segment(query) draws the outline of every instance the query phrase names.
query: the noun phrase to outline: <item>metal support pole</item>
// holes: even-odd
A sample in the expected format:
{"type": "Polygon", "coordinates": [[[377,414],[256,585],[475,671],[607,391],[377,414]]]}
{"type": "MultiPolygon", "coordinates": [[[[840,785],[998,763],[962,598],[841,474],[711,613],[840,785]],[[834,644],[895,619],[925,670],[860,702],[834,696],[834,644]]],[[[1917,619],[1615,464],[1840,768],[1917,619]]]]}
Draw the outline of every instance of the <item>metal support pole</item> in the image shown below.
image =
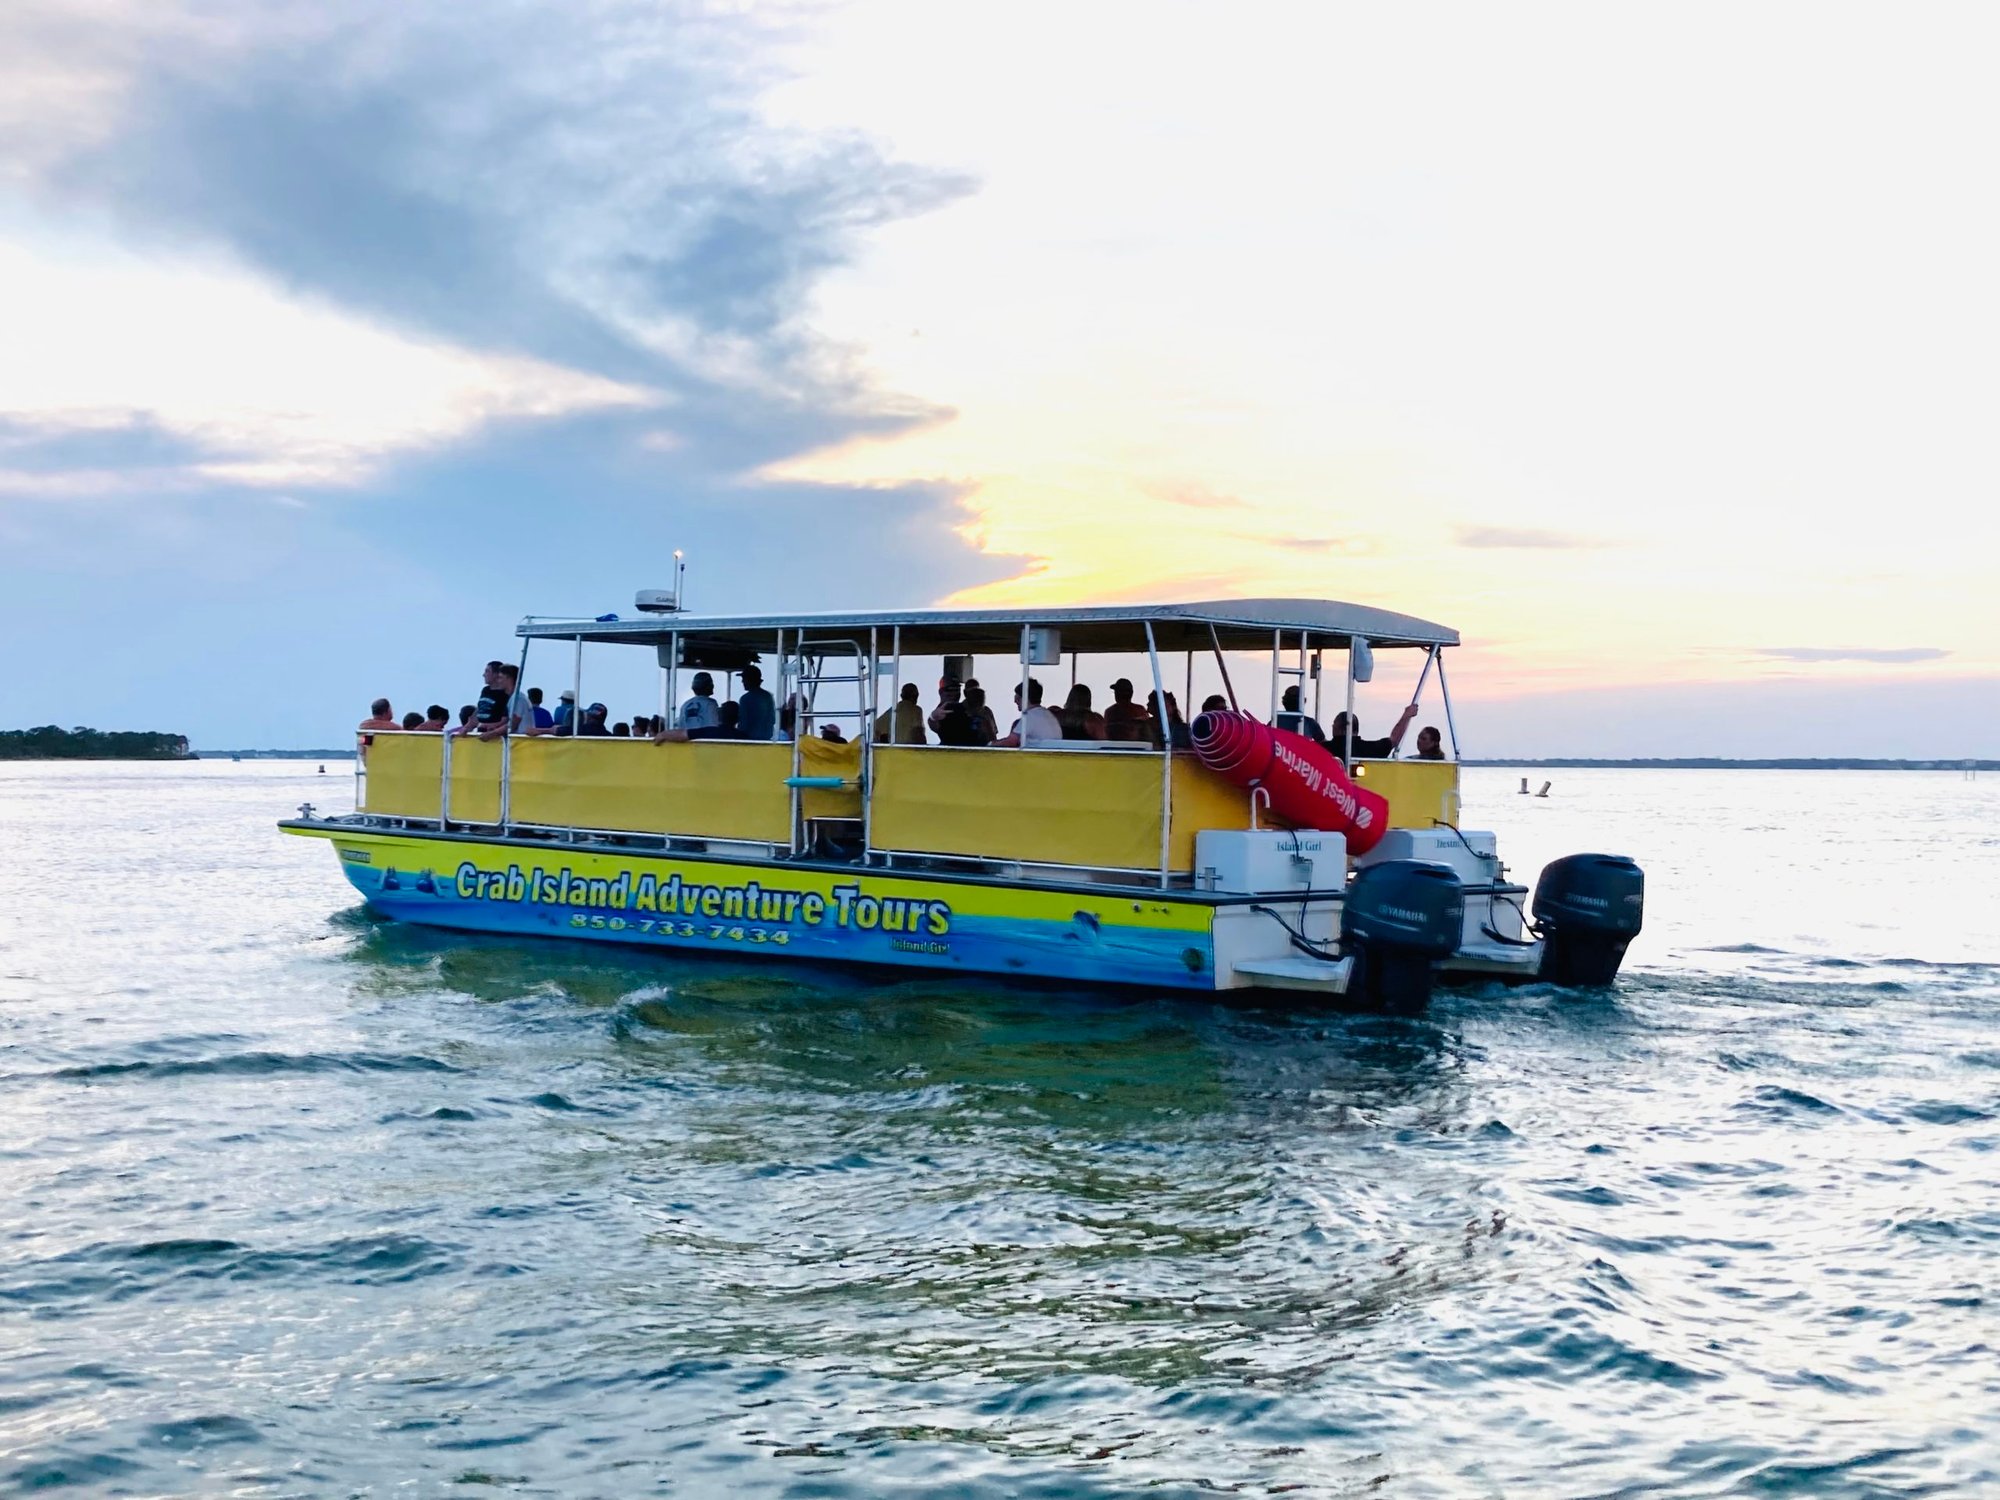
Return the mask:
{"type": "Polygon", "coordinates": [[[1171,833],[1173,748],[1172,727],[1152,623],[1149,619],[1144,623],[1148,656],[1152,674],[1156,699],[1160,712],[1160,728],[1162,736],[1162,794],[1159,879],[1162,889],[1169,885],[1170,839],[1171,833]]]}
{"type": "MultiPolygon", "coordinates": [[[[789,736],[791,743],[790,823],[788,833],[789,852],[796,856],[802,848],[802,790],[795,784],[802,774],[802,751],[800,745],[803,721],[802,706],[797,699],[797,689],[792,687],[785,698],[780,699],[781,708],[785,701],[792,702],[793,722],[789,736]]],[[[778,632],[781,691],[794,681],[790,659],[784,655],[784,632],[781,626],[778,632]]]]}
{"type": "Polygon", "coordinates": [[[1241,711],[1229,675],[1217,631],[1211,622],[1208,627],[1214,652],[1225,691],[1233,711],[1241,711]]]}
{"type": "Polygon", "coordinates": [[[1270,675],[1270,705],[1267,723],[1275,724],[1279,710],[1280,694],[1279,678],[1282,655],[1282,630],[1274,630],[1270,675]]]}
{"type": "Polygon", "coordinates": [[[890,697],[892,709],[900,702],[901,672],[901,627],[899,623],[892,630],[892,689],[890,697]]]}
{"type": "Polygon", "coordinates": [[[568,734],[573,738],[579,730],[583,706],[581,688],[584,638],[580,635],[575,638],[575,655],[573,677],[571,713],[568,724],[568,734]]]}
{"type": "Polygon", "coordinates": [[[438,823],[440,833],[447,830],[452,776],[452,754],[454,742],[458,737],[453,726],[448,726],[444,734],[441,749],[441,772],[440,809],[438,823]]]}
{"type": "MultiPolygon", "coordinates": [[[[512,696],[510,695],[503,723],[499,813],[501,830],[505,834],[510,820],[512,744],[516,733],[512,720],[512,696]]],[[[532,641],[532,637],[523,639],[523,646],[515,678],[515,693],[525,694],[525,667],[532,641]]],[[[532,727],[532,713],[530,712],[530,727],[532,727]]]]}
{"type": "Polygon", "coordinates": [[[1026,718],[1031,705],[1030,692],[1030,647],[1031,627],[1024,623],[1021,628],[1020,645],[1020,675],[1018,713],[1017,748],[1026,749],[1026,718]]]}
{"type": "Polygon", "coordinates": [[[677,630],[670,633],[668,702],[669,700],[669,725],[676,728],[683,727],[679,722],[680,712],[678,705],[678,677],[680,650],[679,645],[679,634],[677,630]]]}
{"type": "Polygon", "coordinates": [[[1459,761],[1462,757],[1456,735],[1455,726],[1442,652],[1442,647],[1434,648],[1437,653],[1437,667],[1447,723],[1447,729],[1451,742],[1453,759],[1459,761]]]}
{"type": "Polygon", "coordinates": [[[1433,665],[1437,663],[1440,647],[1433,645],[1427,652],[1423,668],[1410,700],[1413,704],[1420,703],[1421,695],[1433,665]]]}
{"type": "Polygon", "coordinates": [[[1354,641],[1350,635],[1346,656],[1346,717],[1344,723],[1344,740],[1342,758],[1344,763],[1351,762],[1355,722],[1354,714],[1355,710],[1354,641]]]}
{"type": "MultiPolygon", "coordinates": [[[[863,814],[863,859],[865,864],[872,831],[872,792],[874,776],[874,760],[878,750],[875,731],[878,716],[879,690],[879,628],[871,625],[868,638],[868,660],[865,671],[857,664],[857,675],[866,679],[856,687],[863,698],[864,721],[861,738],[862,742],[859,790],[863,814]]],[[[889,737],[892,747],[894,742],[896,700],[892,696],[889,714],[889,737]]],[[[900,660],[900,626],[895,629],[899,672],[900,660]]]]}

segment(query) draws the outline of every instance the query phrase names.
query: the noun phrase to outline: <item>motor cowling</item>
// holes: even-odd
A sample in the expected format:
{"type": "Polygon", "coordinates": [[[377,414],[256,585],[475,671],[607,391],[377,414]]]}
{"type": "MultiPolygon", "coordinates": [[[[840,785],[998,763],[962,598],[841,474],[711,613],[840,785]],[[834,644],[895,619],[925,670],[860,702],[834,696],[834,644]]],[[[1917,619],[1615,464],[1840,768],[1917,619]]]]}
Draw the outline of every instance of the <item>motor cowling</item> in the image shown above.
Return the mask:
{"type": "Polygon", "coordinates": [[[1625,855],[1575,854],[1552,861],[1541,873],[1532,899],[1532,912],[1544,945],[1538,977],[1565,986],[1605,986],[1614,980],[1630,941],[1643,929],[1644,876],[1640,867],[1625,855]]]}
{"type": "Polygon", "coordinates": [[[1342,909],[1341,952],[1354,961],[1347,993],[1367,1003],[1400,1009],[1422,1007],[1433,989],[1433,964],[1457,951],[1463,931],[1464,895],[1458,875],[1445,864],[1414,860],[1390,860],[1362,868],[1348,884],[1342,909]]]}

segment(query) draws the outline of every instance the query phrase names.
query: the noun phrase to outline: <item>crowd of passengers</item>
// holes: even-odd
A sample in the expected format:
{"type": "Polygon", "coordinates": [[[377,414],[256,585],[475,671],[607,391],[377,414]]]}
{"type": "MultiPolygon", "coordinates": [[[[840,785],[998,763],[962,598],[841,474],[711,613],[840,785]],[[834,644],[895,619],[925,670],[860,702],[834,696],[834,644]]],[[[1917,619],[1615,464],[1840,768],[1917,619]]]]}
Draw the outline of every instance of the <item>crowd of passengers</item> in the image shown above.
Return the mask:
{"type": "MultiPolygon", "coordinates": [[[[358,726],[364,748],[376,732],[433,732],[493,739],[509,734],[651,739],[656,744],[704,739],[766,741],[793,736],[795,701],[779,706],[764,686],[760,667],[747,664],[740,673],[742,688],[735,700],[718,702],[711,673],[697,672],[672,727],[660,716],[644,715],[607,725],[607,706],[595,701],[578,711],[575,692],[564,689],[554,710],[545,708],[541,688],[519,689],[519,667],[495,660],[486,665],[480,696],[452,717],[442,704],[397,718],[387,697],[373,701],[370,716],[358,726]]],[[[1025,708],[1019,683],[1012,690],[1017,717],[1004,737],[977,679],[942,678],[937,705],[926,715],[917,683],[905,683],[896,702],[875,719],[871,734],[877,744],[977,747],[1051,747],[1073,742],[1134,743],[1191,750],[1191,732],[1174,694],[1149,693],[1142,705],[1129,678],[1110,684],[1111,700],[1098,712],[1089,685],[1075,684],[1059,710],[1044,707],[1042,683],[1030,677],[1025,708]]],[[[1396,753],[1418,707],[1407,705],[1387,737],[1365,738],[1346,712],[1336,714],[1329,729],[1302,711],[1299,688],[1286,687],[1275,724],[1354,759],[1387,759],[1396,753]]],[[[1445,760],[1440,731],[1427,725],[1418,732],[1415,759],[1445,760]]],[[[1219,693],[1203,701],[1201,712],[1227,711],[1229,702],[1219,693]]],[[[842,730],[828,723],[818,731],[824,739],[845,742],[842,730]]]]}

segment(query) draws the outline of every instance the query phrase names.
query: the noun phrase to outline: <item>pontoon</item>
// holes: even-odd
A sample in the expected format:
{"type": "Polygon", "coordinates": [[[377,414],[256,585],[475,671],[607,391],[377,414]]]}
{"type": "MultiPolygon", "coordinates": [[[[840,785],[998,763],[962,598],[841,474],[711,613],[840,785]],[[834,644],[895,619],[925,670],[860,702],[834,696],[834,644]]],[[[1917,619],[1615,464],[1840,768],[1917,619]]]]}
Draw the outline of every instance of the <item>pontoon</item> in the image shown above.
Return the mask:
{"type": "Polygon", "coordinates": [[[697,617],[645,592],[634,618],[524,620],[521,665],[560,651],[559,670],[581,706],[587,646],[649,652],[664,707],[677,701],[684,673],[704,669],[724,684],[755,662],[788,712],[780,738],[768,742],[377,732],[359,764],[355,812],[323,816],[307,806],[281,829],[331,841],[350,882],[380,915],[445,928],[1181,990],[1288,989],[1394,1004],[1421,1003],[1435,978],[1608,984],[1640,924],[1644,880],[1629,859],[1579,854],[1549,866],[1534,895],[1509,879],[1491,834],[1462,828],[1457,743],[1444,664],[1455,630],[1369,606],[1291,599],[1094,608],[697,617]],[[1126,676],[1190,707],[1197,665],[1220,684],[1228,708],[1189,716],[1188,749],[1169,731],[1138,742],[1071,740],[1017,749],[878,743],[869,731],[915,674],[982,683],[1004,734],[1012,689],[1039,675],[1060,702],[1065,678],[1126,676]],[[1287,686],[1321,723],[1322,685],[1333,679],[1349,712],[1379,653],[1408,665],[1416,702],[1434,681],[1449,740],[1450,759],[1346,759],[1276,725],[1287,686]]]}

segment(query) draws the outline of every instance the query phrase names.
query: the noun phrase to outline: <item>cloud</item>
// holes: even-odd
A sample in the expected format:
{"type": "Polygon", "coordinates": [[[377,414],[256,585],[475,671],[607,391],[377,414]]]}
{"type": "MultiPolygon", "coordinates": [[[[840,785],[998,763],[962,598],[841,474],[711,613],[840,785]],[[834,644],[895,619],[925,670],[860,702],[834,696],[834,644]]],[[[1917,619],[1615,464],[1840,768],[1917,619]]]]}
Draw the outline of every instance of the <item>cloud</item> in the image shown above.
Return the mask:
{"type": "MultiPolygon", "coordinates": [[[[861,233],[968,192],[968,179],[894,162],[855,135],[798,136],[760,123],[756,96],[778,76],[769,62],[782,27],[696,5],[607,0],[570,6],[416,10],[384,0],[332,8],[203,7],[209,27],[179,31],[127,67],[119,129],[86,132],[15,122],[39,161],[42,200],[75,208],[111,208],[124,224],[161,238],[219,240],[249,264],[344,307],[477,348],[502,347],[624,379],[680,375],[807,401],[853,392],[851,378],[799,323],[816,278],[847,259],[861,233]]],[[[100,51],[125,56],[116,25],[105,26],[100,51]]]]}
{"type": "Polygon", "coordinates": [[[1154,487],[1149,492],[1153,497],[1177,505],[1198,509],[1227,510],[1247,510],[1253,508],[1250,502],[1234,494],[1217,491],[1205,486],[1187,485],[1154,487]]]}
{"type": "Polygon", "coordinates": [[[1948,649],[1927,647],[1878,648],[1765,647],[1755,649],[1755,654],[1762,657],[1807,663],[1848,661],[1882,664],[1899,664],[1942,659],[1952,654],[1948,649]]]}
{"type": "MultiPolygon", "coordinates": [[[[102,0],[87,12],[28,0],[0,15],[0,79],[33,94],[37,108],[0,108],[0,177],[42,223],[110,225],[122,254],[43,254],[45,275],[17,279],[16,304],[43,304],[37,349],[122,378],[68,400],[61,409],[163,426],[216,453],[192,478],[284,486],[352,482],[374,458],[469,436],[489,422],[659,401],[675,405],[676,433],[719,478],[861,434],[887,433],[939,418],[938,408],[877,390],[848,353],[813,334],[806,316],[815,285],[874,229],[970,192],[969,178],[893,161],[854,133],[781,131],[757,112],[797,13],[733,14],[702,5],[613,0],[488,11],[410,8],[377,0],[333,8],[102,0]],[[269,392],[268,400],[202,387],[201,375],[226,366],[269,392]],[[223,352],[210,345],[263,329],[260,346],[223,352]],[[365,421],[342,418],[379,392],[381,409],[365,421]],[[343,335],[376,355],[324,352],[343,335]],[[37,294],[66,270],[68,299],[37,294]]],[[[31,400],[0,389],[0,413],[48,420],[60,403],[45,388],[31,400]]],[[[104,489],[112,480],[87,474],[42,483],[104,489]]]]}
{"type": "Polygon", "coordinates": [[[1585,534],[1535,528],[1477,525],[1458,525],[1453,528],[1453,539],[1457,546],[1474,549],[1578,550],[1599,548],[1611,545],[1607,540],[1585,534]]]}
{"type": "Polygon", "coordinates": [[[363,482],[389,457],[457,440],[495,421],[565,417],[588,409],[654,407],[662,398],[646,389],[517,355],[481,354],[401,336],[322,307],[303,304],[226,268],[95,252],[81,262],[53,244],[37,248],[0,245],[0,322],[27,356],[0,364],[0,491],[47,495],[169,491],[201,484],[346,486],[363,482]]]}
{"type": "Polygon", "coordinates": [[[1268,546],[1289,550],[1337,553],[1348,556],[1373,556],[1380,551],[1379,539],[1366,536],[1311,536],[1303,535],[1268,537],[1247,533],[1237,533],[1240,538],[1268,546]]]}

